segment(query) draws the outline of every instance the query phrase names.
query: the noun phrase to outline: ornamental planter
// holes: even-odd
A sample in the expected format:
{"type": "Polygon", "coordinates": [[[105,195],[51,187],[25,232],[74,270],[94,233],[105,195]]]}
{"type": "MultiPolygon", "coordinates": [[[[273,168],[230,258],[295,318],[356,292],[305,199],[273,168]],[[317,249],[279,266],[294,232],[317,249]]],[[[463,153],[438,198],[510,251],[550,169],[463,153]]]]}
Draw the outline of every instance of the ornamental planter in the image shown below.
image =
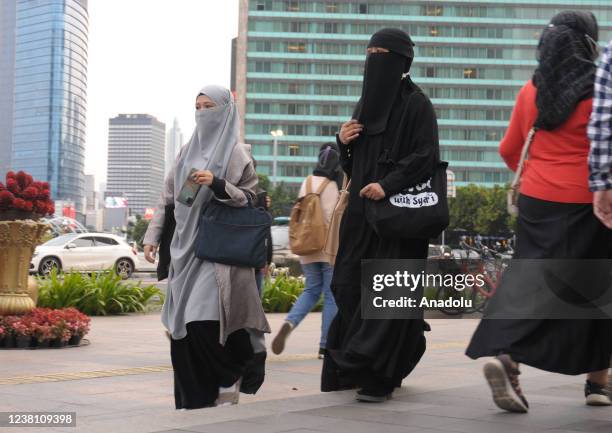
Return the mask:
{"type": "Polygon", "coordinates": [[[73,335],[68,342],[68,345],[71,346],[79,346],[82,339],[82,337],[78,335],[73,335]]]}
{"type": "Polygon", "coordinates": [[[15,347],[20,348],[25,348],[30,347],[31,340],[31,336],[15,336],[15,347]]]}
{"type": "MultiPolygon", "coordinates": [[[[33,220],[2,220],[10,217],[13,218],[18,212],[12,211],[0,212],[0,316],[27,313],[35,307],[35,303],[30,294],[30,290],[28,286],[29,267],[35,247],[40,241],[48,228],[46,224],[40,223],[33,220]]],[[[36,289],[32,288],[34,296],[36,298],[36,289]]]]}

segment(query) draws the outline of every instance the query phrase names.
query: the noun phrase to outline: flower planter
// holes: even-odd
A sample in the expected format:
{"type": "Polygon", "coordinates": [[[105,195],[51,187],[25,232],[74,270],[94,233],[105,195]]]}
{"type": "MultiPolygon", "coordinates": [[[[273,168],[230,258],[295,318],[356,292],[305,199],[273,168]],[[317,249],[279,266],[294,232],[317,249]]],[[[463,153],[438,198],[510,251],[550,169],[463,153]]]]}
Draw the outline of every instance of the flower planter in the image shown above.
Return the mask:
{"type": "Polygon", "coordinates": [[[36,213],[16,210],[10,209],[12,210],[5,210],[0,213],[0,221],[10,221],[27,220],[31,220],[38,221],[41,217],[41,215],[36,213]]]}
{"type": "MultiPolygon", "coordinates": [[[[23,221],[0,221],[0,316],[4,315],[21,314],[31,311],[35,306],[33,299],[30,297],[28,283],[29,267],[33,252],[35,248],[48,228],[48,225],[29,220],[23,221]]],[[[0,212],[0,218],[7,218],[7,214],[15,211],[0,212]]]]}
{"type": "Polygon", "coordinates": [[[82,336],[77,335],[73,335],[68,342],[68,345],[73,346],[78,346],[80,343],[82,339],[82,336]]]}
{"type": "Polygon", "coordinates": [[[36,345],[37,348],[49,348],[50,342],[50,340],[49,339],[48,339],[41,340],[37,340],[36,345]]]}
{"type": "Polygon", "coordinates": [[[16,336],[15,339],[15,347],[20,348],[25,348],[30,347],[31,340],[31,336],[16,336]]]}
{"type": "Polygon", "coordinates": [[[50,340],[50,342],[49,347],[54,348],[60,348],[66,346],[66,341],[64,341],[58,338],[57,338],[50,340]]]}
{"type": "Polygon", "coordinates": [[[0,338],[0,348],[6,347],[5,346],[5,342],[6,338],[5,337],[1,337],[3,338],[0,338]]]}

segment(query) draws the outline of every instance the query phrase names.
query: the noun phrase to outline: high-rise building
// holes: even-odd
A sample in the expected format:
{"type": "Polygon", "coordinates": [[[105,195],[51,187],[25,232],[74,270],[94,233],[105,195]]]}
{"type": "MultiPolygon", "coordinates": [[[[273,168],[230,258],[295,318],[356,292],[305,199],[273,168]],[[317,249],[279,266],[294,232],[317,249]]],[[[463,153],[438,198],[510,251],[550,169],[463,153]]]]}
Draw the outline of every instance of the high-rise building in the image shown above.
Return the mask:
{"type": "Polygon", "coordinates": [[[0,1],[0,181],[4,182],[4,174],[10,169],[12,156],[12,132],[14,87],[15,69],[15,35],[16,13],[16,5],[14,1],[0,1]]]}
{"type": "Polygon", "coordinates": [[[177,118],[175,118],[172,126],[167,133],[166,137],[165,158],[165,176],[170,171],[174,164],[177,156],[183,144],[183,135],[179,126],[177,118]]]}
{"type": "Polygon", "coordinates": [[[157,202],[163,188],[164,180],[164,170],[165,124],[148,114],[120,114],[116,117],[109,119],[108,160],[107,169],[107,181],[105,197],[127,197],[129,210],[132,215],[144,215],[146,208],[153,207],[157,202]]]}
{"type": "Polygon", "coordinates": [[[321,143],[332,140],[342,123],[351,117],[353,108],[361,93],[366,45],[372,34],[384,27],[401,28],[411,35],[416,45],[411,77],[432,99],[439,121],[442,158],[449,161],[456,178],[456,185],[475,183],[488,186],[510,181],[510,173],[498,155],[498,146],[509,120],[517,92],[531,77],[536,64],[536,47],[542,30],[554,14],[565,9],[589,10],[595,14],[600,23],[600,40],[603,45],[612,37],[612,0],[372,0],[368,1],[330,0],[240,0],[239,31],[234,64],[240,112],[244,114],[241,139],[253,145],[253,153],[258,162],[258,171],[271,175],[274,156],[274,137],[278,140],[278,180],[296,186],[311,172],[321,143]]]}
{"type": "Polygon", "coordinates": [[[84,171],[88,36],[88,0],[13,0],[1,2],[2,26],[0,31],[2,51],[0,62],[0,149],[3,169],[8,164],[12,170],[25,170],[38,179],[50,182],[52,198],[75,203],[78,210],[82,209],[84,194],[84,171]]]}

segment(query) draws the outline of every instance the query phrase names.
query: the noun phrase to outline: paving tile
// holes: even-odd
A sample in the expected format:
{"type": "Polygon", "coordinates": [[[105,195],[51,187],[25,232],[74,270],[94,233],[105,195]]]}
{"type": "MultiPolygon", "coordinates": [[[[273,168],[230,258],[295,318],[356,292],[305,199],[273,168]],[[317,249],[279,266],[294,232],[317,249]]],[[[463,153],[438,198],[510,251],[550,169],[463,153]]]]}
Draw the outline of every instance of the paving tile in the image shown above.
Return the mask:
{"type": "Polygon", "coordinates": [[[585,421],[570,423],[562,426],[559,428],[563,429],[581,432],[596,433],[608,433],[612,432],[612,421],[588,420],[583,420],[585,421]]]}

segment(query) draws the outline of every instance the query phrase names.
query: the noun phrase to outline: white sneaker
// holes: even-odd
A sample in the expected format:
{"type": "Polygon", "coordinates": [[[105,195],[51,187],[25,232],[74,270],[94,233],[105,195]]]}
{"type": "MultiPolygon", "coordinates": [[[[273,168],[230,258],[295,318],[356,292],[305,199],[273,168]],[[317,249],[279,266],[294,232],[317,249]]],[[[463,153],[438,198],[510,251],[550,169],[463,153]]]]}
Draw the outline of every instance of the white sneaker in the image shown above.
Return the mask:
{"type": "Polygon", "coordinates": [[[242,379],[241,377],[238,381],[229,387],[219,387],[219,394],[217,399],[215,402],[215,406],[219,407],[236,405],[239,402],[240,390],[242,379]]]}

